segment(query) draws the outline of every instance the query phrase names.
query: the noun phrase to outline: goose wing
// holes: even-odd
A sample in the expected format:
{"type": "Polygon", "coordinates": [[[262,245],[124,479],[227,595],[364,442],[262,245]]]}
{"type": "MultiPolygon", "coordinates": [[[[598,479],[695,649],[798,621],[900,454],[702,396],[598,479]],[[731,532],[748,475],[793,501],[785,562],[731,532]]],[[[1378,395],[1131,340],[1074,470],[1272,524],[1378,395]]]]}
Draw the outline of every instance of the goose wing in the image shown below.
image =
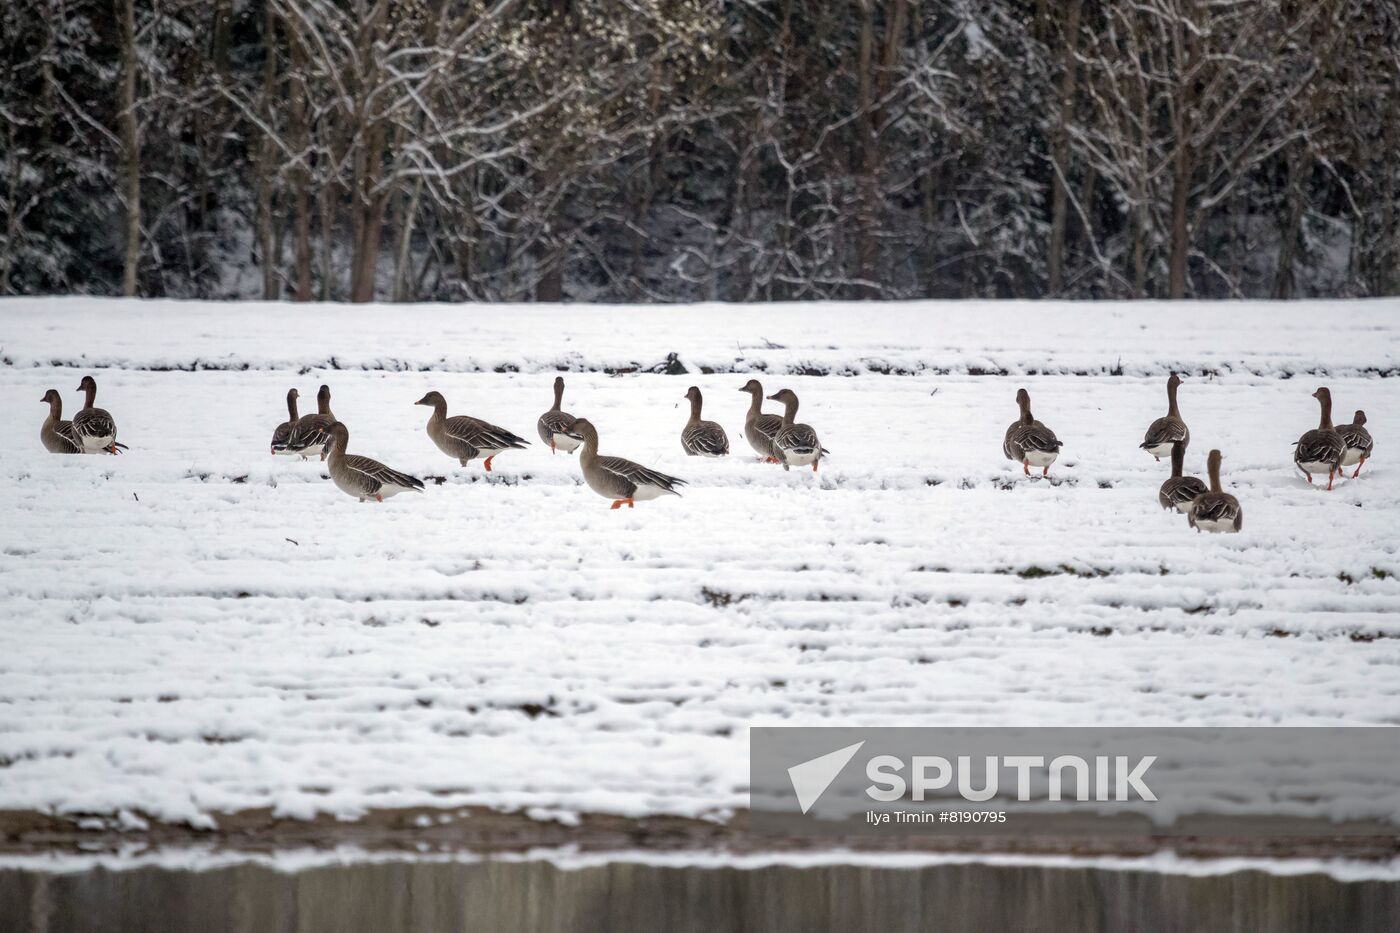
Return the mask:
{"type": "Polygon", "coordinates": [[[328,429],[335,420],[333,416],[318,413],[301,417],[293,424],[285,448],[290,451],[299,451],[315,445],[323,445],[329,440],[328,429]]]}
{"type": "Polygon", "coordinates": [[[760,414],[754,421],[754,428],[771,440],[776,437],[783,425],[782,417],[774,414],[760,414]]]}
{"type": "Polygon", "coordinates": [[[1346,448],[1364,451],[1368,454],[1373,448],[1374,441],[1368,430],[1360,425],[1350,424],[1339,427],[1338,431],[1346,448]]]}
{"type": "Polygon", "coordinates": [[[116,432],[114,420],[106,410],[95,408],[80,410],[70,424],[73,435],[77,438],[103,438],[113,436],[116,432]]]}
{"type": "Polygon", "coordinates": [[[391,485],[408,489],[421,490],[425,487],[420,479],[393,469],[373,459],[357,455],[346,455],[341,461],[344,467],[365,478],[367,487],[372,493],[382,487],[391,485]]]}
{"type": "Polygon", "coordinates": [[[729,443],[726,433],[720,425],[711,421],[701,421],[683,431],[682,439],[684,448],[690,453],[714,456],[723,456],[729,454],[729,443]]]}
{"type": "Polygon", "coordinates": [[[71,448],[72,453],[82,453],[84,448],[74,432],[71,421],[62,420],[56,423],[54,427],[54,435],[71,448]]]}
{"type": "Polygon", "coordinates": [[[289,441],[291,437],[294,426],[292,422],[285,422],[276,428],[272,437],[270,446],[273,451],[286,450],[289,441]]]}
{"type": "Polygon", "coordinates": [[[1298,440],[1295,452],[1295,463],[1328,463],[1339,462],[1345,452],[1345,445],[1340,434],[1335,431],[1327,431],[1315,429],[1307,432],[1298,440]]]}
{"type": "Polygon", "coordinates": [[[566,412],[560,411],[549,411],[540,416],[538,425],[542,439],[548,440],[549,435],[565,433],[573,428],[576,421],[575,417],[566,412]]]}
{"type": "Polygon", "coordinates": [[[684,480],[650,469],[624,458],[599,456],[595,461],[599,467],[624,479],[635,486],[649,486],[659,488],[667,492],[675,493],[675,487],[687,485],[684,480]]]}
{"type": "Polygon", "coordinates": [[[1224,493],[1215,493],[1207,492],[1196,499],[1191,514],[1194,521],[1235,521],[1238,528],[1242,522],[1242,510],[1238,501],[1234,496],[1224,493]]]}
{"type": "Polygon", "coordinates": [[[820,443],[814,429],[805,424],[793,424],[782,429],[775,438],[775,444],[779,449],[806,452],[814,451],[820,448],[820,443]]]}
{"type": "Polygon", "coordinates": [[[487,450],[520,449],[528,445],[528,441],[502,428],[469,416],[454,416],[445,420],[444,432],[450,437],[479,451],[487,450]]]}
{"type": "Polygon", "coordinates": [[[1140,446],[1145,449],[1176,442],[1187,439],[1188,435],[1185,423],[1179,419],[1167,416],[1154,420],[1145,433],[1144,441],[1140,446]]]}
{"type": "Polygon", "coordinates": [[[1034,422],[1028,425],[1019,424],[1013,433],[1008,443],[1022,451],[1028,451],[1057,452],[1063,445],[1051,430],[1038,422],[1034,422]]]}

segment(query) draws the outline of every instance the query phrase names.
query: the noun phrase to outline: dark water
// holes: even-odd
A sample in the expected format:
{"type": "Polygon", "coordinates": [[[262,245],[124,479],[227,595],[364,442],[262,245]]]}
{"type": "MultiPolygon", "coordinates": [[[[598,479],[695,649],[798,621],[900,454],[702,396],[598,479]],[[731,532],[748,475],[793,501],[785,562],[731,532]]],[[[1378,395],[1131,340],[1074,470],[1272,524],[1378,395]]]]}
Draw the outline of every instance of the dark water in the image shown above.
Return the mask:
{"type": "Polygon", "coordinates": [[[661,867],[621,863],[567,870],[538,861],[465,863],[411,862],[334,866],[287,873],[254,864],[197,872],[152,868],[60,874],[0,870],[0,931],[94,931],[298,933],[378,933],[460,931],[491,933],[692,933],[743,931],[782,933],[953,931],[1084,933],[1103,931],[1202,933],[1208,931],[1342,933],[1400,930],[1400,884],[1392,882],[1340,882],[1322,875],[1280,877],[1252,871],[1198,878],[1156,873],[1054,868],[948,865],[911,869],[834,866],[811,868],[712,869],[661,867]]]}

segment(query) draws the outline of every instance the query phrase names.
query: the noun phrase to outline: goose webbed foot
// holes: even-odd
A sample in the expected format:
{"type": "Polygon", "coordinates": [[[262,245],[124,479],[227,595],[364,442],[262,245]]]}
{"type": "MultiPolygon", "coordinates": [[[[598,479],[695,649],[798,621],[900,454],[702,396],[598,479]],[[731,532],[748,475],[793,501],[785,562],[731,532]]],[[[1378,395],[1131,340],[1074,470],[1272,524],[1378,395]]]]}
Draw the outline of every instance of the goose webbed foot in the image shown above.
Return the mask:
{"type": "Polygon", "coordinates": [[[492,470],[491,463],[494,455],[486,458],[484,462],[485,471],[489,472],[492,470]]]}
{"type": "Polygon", "coordinates": [[[1353,479],[1358,477],[1360,472],[1366,461],[1366,457],[1363,456],[1360,460],[1356,469],[1352,475],[1353,479]]]}
{"type": "Polygon", "coordinates": [[[1029,469],[1029,460],[1023,460],[1023,471],[1026,476],[1030,476],[1029,469]]]}
{"type": "Polygon", "coordinates": [[[1044,477],[1048,477],[1048,469],[1049,469],[1048,465],[1043,468],[1042,476],[1044,477]]]}
{"type": "Polygon", "coordinates": [[[1337,471],[1335,470],[1329,470],[1329,479],[1327,487],[1327,491],[1332,491],[1333,487],[1334,479],[1337,471]]]}
{"type": "Polygon", "coordinates": [[[609,508],[614,510],[620,508],[625,504],[630,508],[634,508],[634,499],[629,497],[615,500],[609,508]]]}

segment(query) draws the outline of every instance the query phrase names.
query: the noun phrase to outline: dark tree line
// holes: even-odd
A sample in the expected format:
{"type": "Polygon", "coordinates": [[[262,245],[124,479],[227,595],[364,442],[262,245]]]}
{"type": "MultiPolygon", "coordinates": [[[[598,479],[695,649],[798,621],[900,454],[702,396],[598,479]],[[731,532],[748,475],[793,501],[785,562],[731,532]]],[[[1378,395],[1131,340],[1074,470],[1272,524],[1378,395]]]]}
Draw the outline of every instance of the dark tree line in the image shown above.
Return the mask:
{"type": "Polygon", "coordinates": [[[355,300],[771,300],[867,297],[1273,297],[1400,293],[1400,0],[187,0],[8,0],[0,12],[0,294],[68,293],[355,300]]]}

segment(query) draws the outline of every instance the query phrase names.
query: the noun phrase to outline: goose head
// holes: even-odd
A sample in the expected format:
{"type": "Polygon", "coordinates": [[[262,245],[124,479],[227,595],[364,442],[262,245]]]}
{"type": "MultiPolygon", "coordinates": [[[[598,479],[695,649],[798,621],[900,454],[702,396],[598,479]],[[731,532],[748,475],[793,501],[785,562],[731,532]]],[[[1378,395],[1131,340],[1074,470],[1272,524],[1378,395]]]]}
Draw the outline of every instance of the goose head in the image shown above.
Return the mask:
{"type": "Polygon", "coordinates": [[[436,391],[430,391],[413,404],[420,405],[431,406],[435,408],[440,406],[446,408],[446,402],[444,396],[440,393],[436,391]]]}
{"type": "Polygon", "coordinates": [[[95,380],[92,376],[88,375],[82,378],[78,387],[77,391],[84,392],[96,392],[96,385],[95,380]]]}
{"type": "Polygon", "coordinates": [[[797,397],[793,391],[789,389],[784,389],[766,397],[770,400],[776,401],[784,405],[797,403],[797,397]]]}
{"type": "Polygon", "coordinates": [[[52,405],[57,404],[61,405],[61,397],[57,390],[49,388],[41,399],[41,402],[52,405]]]}
{"type": "Polygon", "coordinates": [[[755,379],[749,379],[739,391],[748,393],[757,396],[761,396],[763,390],[760,382],[755,379]]]}

